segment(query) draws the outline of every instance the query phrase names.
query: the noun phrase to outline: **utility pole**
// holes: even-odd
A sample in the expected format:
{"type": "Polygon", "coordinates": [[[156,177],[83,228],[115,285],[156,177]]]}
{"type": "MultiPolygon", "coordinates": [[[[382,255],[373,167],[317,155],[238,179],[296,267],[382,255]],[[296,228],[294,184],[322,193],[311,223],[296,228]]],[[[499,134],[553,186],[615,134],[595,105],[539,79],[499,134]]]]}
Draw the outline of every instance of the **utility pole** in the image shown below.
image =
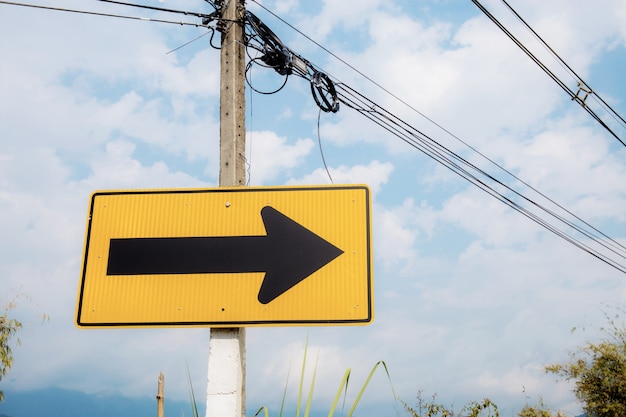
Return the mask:
{"type": "MultiPolygon", "coordinates": [[[[244,32],[245,0],[222,0],[221,73],[220,100],[220,164],[219,183],[220,187],[244,186],[246,182],[245,137],[245,59],[244,32]]],[[[206,417],[245,417],[245,328],[212,328],[210,333],[208,373],[206,417]]]]}
{"type": "Polygon", "coordinates": [[[157,403],[157,417],[164,417],[164,374],[161,372],[159,375],[158,380],[157,403]]]}
{"type": "Polygon", "coordinates": [[[245,63],[244,31],[243,20],[245,14],[245,0],[224,0],[223,13],[223,28],[221,46],[220,124],[220,174],[219,185],[224,187],[231,186],[244,186],[246,182],[245,173],[245,63]]]}

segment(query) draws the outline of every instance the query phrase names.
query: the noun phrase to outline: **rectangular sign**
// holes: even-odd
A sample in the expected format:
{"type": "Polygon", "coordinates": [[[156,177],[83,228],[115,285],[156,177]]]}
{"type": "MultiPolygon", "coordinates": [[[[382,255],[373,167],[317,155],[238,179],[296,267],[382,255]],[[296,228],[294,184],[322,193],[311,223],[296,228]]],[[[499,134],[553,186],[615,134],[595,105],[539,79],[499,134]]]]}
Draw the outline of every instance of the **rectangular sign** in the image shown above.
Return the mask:
{"type": "Polygon", "coordinates": [[[95,191],[90,200],[75,324],[80,327],[126,327],[193,326],[228,327],[295,325],[365,325],[373,320],[373,283],[371,209],[370,189],[364,185],[261,187],[116,191],[95,191]]]}

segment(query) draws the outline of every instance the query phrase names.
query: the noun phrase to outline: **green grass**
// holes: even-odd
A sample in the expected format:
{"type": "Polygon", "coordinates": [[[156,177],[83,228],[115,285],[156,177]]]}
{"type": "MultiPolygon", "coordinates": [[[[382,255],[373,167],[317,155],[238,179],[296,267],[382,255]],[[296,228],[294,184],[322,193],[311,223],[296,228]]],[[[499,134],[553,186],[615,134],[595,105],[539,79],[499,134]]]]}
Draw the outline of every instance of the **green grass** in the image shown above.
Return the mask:
{"type": "MultiPolygon", "coordinates": [[[[387,375],[395,403],[396,396],[388,369],[384,361],[379,361],[374,365],[359,391],[354,401],[345,417],[352,417],[372,378],[377,370],[382,367],[387,375]]],[[[345,403],[352,369],[348,368],[345,372],[329,410],[328,417],[333,417],[342,398],[342,410],[345,409],[345,403]]],[[[308,344],[308,339],[305,348],[303,358],[295,413],[295,417],[299,417],[303,406],[302,402],[304,381],[304,375],[307,362],[308,344]]],[[[310,387],[304,408],[303,417],[309,417],[313,401],[313,395],[315,384],[319,354],[316,359],[310,387]]],[[[289,379],[289,375],[286,381],[279,413],[279,417],[283,416],[289,379]]],[[[265,406],[261,406],[253,417],[270,417],[269,409],[265,406]]]]}
{"type": "MultiPolygon", "coordinates": [[[[186,360],[186,366],[187,374],[189,389],[189,393],[191,405],[192,417],[199,417],[199,415],[197,405],[193,388],[191,376],[190,374],[188,362],[186,360]]],[[[184,413],[183,416],[184,417],[184,413]]]]}

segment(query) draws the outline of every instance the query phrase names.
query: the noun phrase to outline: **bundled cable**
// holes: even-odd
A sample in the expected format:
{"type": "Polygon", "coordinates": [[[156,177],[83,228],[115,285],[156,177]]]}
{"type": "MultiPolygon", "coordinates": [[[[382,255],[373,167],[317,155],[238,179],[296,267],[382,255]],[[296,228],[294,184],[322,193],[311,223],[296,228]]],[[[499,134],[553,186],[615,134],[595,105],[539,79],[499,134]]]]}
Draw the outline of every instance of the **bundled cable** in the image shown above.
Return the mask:
{"type": "Polygon", "coordinates": [[[328,75],[318,70],[307,60],[286,47],[276,34],[270,29],[255,15],[251,11],[246,11],[246,45],[250,59],[246,69],[246,81],[252,90],[265,94],[272,94],[277,92],[285,86],[289,75],[296,75],[309,81],[311,86],[311,92],[316,103],[322,111],[336,113],[339,109],[339,102],[334,84],[328,75]],[[249,70],[255,63],[272,69],[280,75],[284,77],[284,81],[278,89],[270,92],[261,92],[253,86],[248,75],[249,70]],[[256,52],[255,56],[251,51],[256,52]]]}

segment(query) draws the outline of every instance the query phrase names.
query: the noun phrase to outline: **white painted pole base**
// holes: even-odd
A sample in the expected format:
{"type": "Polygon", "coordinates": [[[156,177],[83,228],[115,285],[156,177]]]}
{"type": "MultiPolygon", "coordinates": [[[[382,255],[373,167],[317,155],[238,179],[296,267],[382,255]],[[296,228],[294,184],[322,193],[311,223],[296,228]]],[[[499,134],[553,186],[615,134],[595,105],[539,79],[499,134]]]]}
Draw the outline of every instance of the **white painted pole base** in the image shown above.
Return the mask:
{"type": "Polygon", "coordinates": [[[224,329],[212,328],[210,337],[209,350],[206,417],[245,417],[245,328],[228,328],[224,329]]]}

